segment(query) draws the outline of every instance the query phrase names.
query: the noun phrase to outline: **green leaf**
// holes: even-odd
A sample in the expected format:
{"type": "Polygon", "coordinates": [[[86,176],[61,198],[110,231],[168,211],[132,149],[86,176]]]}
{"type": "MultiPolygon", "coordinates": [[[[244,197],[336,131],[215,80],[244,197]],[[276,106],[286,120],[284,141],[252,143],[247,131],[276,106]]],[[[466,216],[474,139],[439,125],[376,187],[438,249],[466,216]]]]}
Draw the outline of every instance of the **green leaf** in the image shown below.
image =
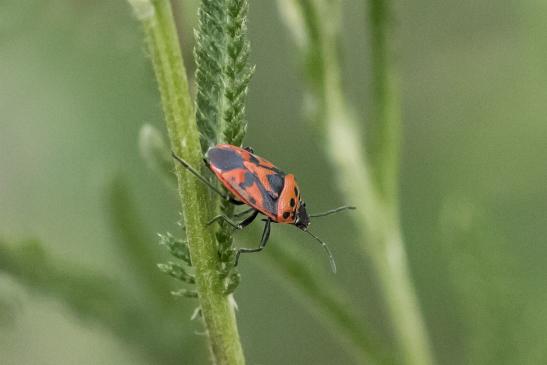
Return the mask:
{"type": "Polygon", "coordinates": [[[240,273],[236,271],[232,271],[230,275],[227,277],[226,282],[225,294],[227,295],[232,294],[239,284],[240,282],[241,277],[240,273]]]}
{"type": "Polygon", "coordinates": [[[198,27],[195,33],[195,44],[194,56],[197,68],[195,76],[197,85],[196,104],[196,119],[200,135],[201,148],[203,153],[210,147],[219,143],[219,132],[222,127],[223,112],[222,108],[225,81],[224,80],[226,40],[225,31],[225,23],[227,16],[224,1],[212,0],[203,0],[198,10],[198,27]]]}
{"type": "Polygon", "coordinates": [[[182,240],[174,237],[171,233],[167,232],[166,234],[158,234],[159,240],[160,245],[166,246],[170,253],[176,258],[183,260],[187,264],[191,266],[191,261],[187,241],[182,240]]]}
{"type": "Polygon", "coordinates": [[[250,45],[247,34],[247,26],[248,0],[228,0],[227,35],[227,54],[226,77],[226,87],[224,95],[227,100],[227,106],[224,116],[223,140],[227,143],[239,146],[242,144],[247,128],[247,122],[245,118],[245,107],[248,85],[253,74],[255,68],[250,66],[248,61],[250,52],[250,45]]]}
{"type": "Polygon", "coordinates": [[[180,289],[175,291],[171,291],[171,294],[174,296],[179,297],[196,298],[199,296],[198,295],[197,291],[193,290],[185,289],[186,288],[182,288],[180,289]]]}
{"type": "Polygon", "coordinates": [[[221,142],[241,146],[248,125],[245,119],[245,105],[248,86],[255,68],[249,65],[250,46],[247,34],[247,24],[248,0],[203,0],[198,12],[198,28],[195,33],[196,44],[194,52],[197,66],[196,73],[197,90],[196,103],[196,117],[201,136],[202,153],[205,153],[209,147],[221,142]]]}
{"type": "Polygon", "coordinates": [[[193,284],[195,283],[195,279],[193,275],[188,273],[185,267],[177,263],[173,262],[166,263],[161,263],[157,264],[158,269],[174,278],[187,283],[193,284]]]}

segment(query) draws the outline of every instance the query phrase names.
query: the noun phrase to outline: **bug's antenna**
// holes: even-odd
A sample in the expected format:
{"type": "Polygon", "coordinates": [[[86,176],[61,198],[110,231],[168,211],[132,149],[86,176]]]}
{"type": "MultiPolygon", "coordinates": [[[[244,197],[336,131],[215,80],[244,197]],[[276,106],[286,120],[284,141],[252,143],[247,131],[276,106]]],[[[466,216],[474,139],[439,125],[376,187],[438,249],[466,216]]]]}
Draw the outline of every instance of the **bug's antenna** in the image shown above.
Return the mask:
{"type": "Polygon", "coordinates": [[[305,230],[306,234],[307,233],[320,243],[321,245],[325,250],[329,258],[331,268],[333,273],[336,273],[336,264],[333,256],[331,252],[326,243],[320,239],[308,230],[305,230]]]}
{"type": "Polygon", "coordinates": [[[340,212],[346,210],[354,210],[357,208],[354,206],[343,206],[323,212],[314,214],[309,214],[309,217],[321,217],[326,216],[340,212]]]}
{"type": "Polygon", "coordinates": [[[173,152],[172,153],[172,157],[176,160],[187,169],[203,183],[218,194],[225,199],[228,199],[224,193],[223,193],[206,179],[187,162],[179,157],[173,152]]]}

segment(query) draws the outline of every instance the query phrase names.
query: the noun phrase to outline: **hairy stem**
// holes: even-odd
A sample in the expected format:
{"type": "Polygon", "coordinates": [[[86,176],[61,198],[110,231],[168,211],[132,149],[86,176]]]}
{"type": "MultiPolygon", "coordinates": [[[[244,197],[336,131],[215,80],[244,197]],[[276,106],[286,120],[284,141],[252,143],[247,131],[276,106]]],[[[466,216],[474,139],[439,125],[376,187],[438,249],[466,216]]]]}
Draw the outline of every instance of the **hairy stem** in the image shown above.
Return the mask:
{"type": "Polygon", "coordinates": [[[299,40],[305,54],[310,93],[316,107],[314,115],[318,122],[327,147],[328,156],[337,170],[338,184],[349,201],[360,209],[352,216],[360,232],[362,249],[369,258],[376,273],[398,347],[399,358],[402,363],[414,365],[427,365],[433,362],[428,339],[416,296],[412,285],[400,226],[397,196],[399,136],[400,120],[394,69],[391,63],[390,48],[388,5],[385,0],[371,0],[370,31],[372,37],[374,96],[373,104],[377,105],[372,136],[373,141],[369,151],[365,151],[356,119],[344,95],[340,74],[338,34],[338,25],[339,2],[314,0],[282,0],[283,5],[291,7],[293,22],[289,24],[297,37],[304,35],[304,39],[299,40]]]}
{"type": "MultiPolygon", "coordinates": [[[[197,292],[214,362],[218,364],[244,364],[245,362],[237,328],[234,310],[229,297],[224,294],[223,280],[219,272],[219,260],[216,240],[212,231],[208,228],[206,223],[214,215],[214,209],[205,186],[177,164],[176,172],[191,259],[194,267],[197,292]]],[[[187,78],[182,58],[170,3],[166,0],[130,0],[139,19],[143,23],[148,47],[158,83],[172,151],[194,166],[200,166],[202,156],[198,130],[190,96],[187,78]]]]}

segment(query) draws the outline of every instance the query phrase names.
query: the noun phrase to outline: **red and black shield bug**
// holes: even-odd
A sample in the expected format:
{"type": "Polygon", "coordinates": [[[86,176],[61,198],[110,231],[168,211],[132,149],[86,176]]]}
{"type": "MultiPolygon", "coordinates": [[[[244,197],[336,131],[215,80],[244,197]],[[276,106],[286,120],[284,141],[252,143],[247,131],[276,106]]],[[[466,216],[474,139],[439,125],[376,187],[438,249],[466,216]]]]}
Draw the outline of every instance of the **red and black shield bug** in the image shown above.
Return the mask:
{"type": "Polygon", "coordinates": [[[259,247],[255,248],[241,248],[237,250],[235,265],[237,265],[241,254],[262,251],[269,239],[271,223],[291,224],[306,232],[322,245],[328,255],[333,272],[336,272],[336,266],[332,255],[326,243],[311,233],[308,229],[311,217],[321,217],[356,207],[344,206],[321,213],[315,214],[308,214],[294,175],[285,173],[270,162],[254,154],[253,150],[248,147],[242,148],[227,144],[219,144],[209,149],[204,160],[209,168],[228,191],[228,195],[219,190],[187,163],[173,153],[173,157],[204,183],[221,196],[235,204],[245,204],[251,208],[235,216],[250,214],[247,218],[239,223],[235,223],[228,217],[221,215],[214,217],[210,222],[221,220],[225,221],[237,229],[241,229],[253,222],[259,213],[266,216],[264,229],[259,247]]]}

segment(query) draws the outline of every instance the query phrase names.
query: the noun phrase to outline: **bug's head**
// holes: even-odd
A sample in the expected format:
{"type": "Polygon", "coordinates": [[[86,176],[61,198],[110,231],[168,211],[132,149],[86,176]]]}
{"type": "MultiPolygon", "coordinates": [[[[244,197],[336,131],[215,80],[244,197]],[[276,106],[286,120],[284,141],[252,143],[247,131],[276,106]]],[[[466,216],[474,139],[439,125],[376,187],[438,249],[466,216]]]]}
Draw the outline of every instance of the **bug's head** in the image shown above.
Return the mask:
{"type": "Polygon", "coordinates": [[[306,209],[305,202],[301,201],[300,202],[298,209],[296,213],[295,225],[299,228],[305,231],[308,227],[310,224],[310,219],[306,209]]]}

